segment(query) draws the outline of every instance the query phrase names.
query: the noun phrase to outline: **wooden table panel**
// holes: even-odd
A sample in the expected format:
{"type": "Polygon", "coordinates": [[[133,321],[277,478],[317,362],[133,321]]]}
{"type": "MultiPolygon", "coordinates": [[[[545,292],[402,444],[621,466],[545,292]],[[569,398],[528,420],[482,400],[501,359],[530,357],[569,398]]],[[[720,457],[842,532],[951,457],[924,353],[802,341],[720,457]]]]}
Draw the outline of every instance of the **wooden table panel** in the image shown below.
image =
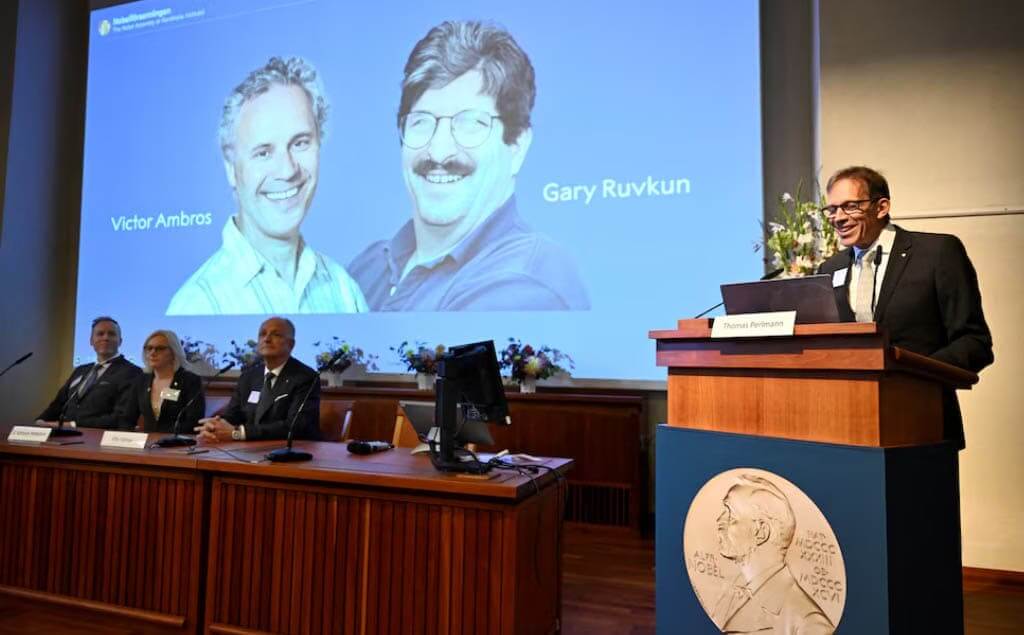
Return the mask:
{"type": "Polygon", "coordinates": [[[0,460],[0,592],[39,592],[38,598],[64,598],[87,606],[106,605],[113,612],[135,611],[140,619],[194,629],[198,616],[195,583],[198,576],[201,540],[202,480],[196,473],[110,466],[98,470],[96,466],[3,456],[0,460]]]}
{"type": "Polygon", "coordinates": [[[268,632],[417,633],[444,635],[459,633],[551,633],[559,617],[560,528],[559,503],[564,497],[564,483],[550,485],[519,506],[355,490],[348,488],[216,476],[212,485],[207,612],[211,632],[268,632]]]}
{"type": "Polygon", "coordinates": [[[76,445],[0,443],[0,594],[100,613],[131,632],[292,633],[491,633],[505,635],[552,634],[559,624],[562,508],[571,459],[546,459],[542,464],[548,469],[532,476],[504,470],[482,480],[436,472],[428,457],[393,451],[367,456],[350,455],[342,444],[303,442],[316,458],[303,464],[271,464],[261,458],[280,441],[207,445],[203,453],[186,454],[184,449],[108,450],[99,447],[100,432],[88,429],[76,445]],[[204,617],[199,624],[199,601],[204,601],[204,617]]]}

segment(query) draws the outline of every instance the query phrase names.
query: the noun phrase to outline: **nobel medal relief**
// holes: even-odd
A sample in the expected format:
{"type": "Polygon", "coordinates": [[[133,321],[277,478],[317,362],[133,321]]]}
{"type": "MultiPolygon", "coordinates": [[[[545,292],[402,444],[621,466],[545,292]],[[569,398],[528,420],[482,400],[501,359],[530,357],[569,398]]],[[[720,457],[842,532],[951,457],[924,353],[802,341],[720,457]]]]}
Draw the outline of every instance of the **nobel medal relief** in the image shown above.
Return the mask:
{"type": "Polygon", "coordinates": [[[705,484],[692,501],[684,523],[682,541],[684,565],[696,596],[711,620],[723,633],[833,633],[841,618],[846,601],[846,571],[839,543],[828,521],[813,501],[793,483],[773,473],[753,468],[740,468],[720,473],[705,484]]]}

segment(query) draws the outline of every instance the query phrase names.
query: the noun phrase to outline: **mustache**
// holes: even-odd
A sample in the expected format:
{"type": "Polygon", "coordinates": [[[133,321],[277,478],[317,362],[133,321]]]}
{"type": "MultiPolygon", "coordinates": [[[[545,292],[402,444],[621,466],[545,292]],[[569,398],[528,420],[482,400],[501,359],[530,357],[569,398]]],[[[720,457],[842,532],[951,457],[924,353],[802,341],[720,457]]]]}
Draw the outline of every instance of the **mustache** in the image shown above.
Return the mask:
{"type": "Polygon", "coordinates": [[[441,163],[435,161],[431,159],[425,158],[417,162],[413,167],[413,172],[422,177],[432,172],[439,170],[446,172],[447,174],[464,177],[472,174],[475,170],[475,166],[456,159],[451,159],[441,163]]]}

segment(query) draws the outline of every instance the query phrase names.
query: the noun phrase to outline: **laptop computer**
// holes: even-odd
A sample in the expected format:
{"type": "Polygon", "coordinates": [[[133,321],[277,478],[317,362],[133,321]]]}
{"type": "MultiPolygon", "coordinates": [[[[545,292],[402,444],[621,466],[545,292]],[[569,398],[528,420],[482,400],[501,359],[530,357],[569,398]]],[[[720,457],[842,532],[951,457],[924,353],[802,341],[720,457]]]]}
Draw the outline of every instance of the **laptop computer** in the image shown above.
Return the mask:
{"type": "MultiPolygon", "coordinates": [[[[431,430],[434,426],[435,412],[435,402],[408,401],[403,400],[398,403],[421,440],[428,438],[431,430]]],[[[456,442],[460,444],[473,443],[484,445],[492,445],[494,441],[485,423],[476,421],[464,421],[460,411],[458,419],[458,429],[456,435],[456,442]]]]}
{"type": "Polygon", "coordinates": [[[727,315],[784,311],[796,310],[796,324],[840,322],[839,313],[832,282],[832,276],[825,274],[792,278],[787,278],[750,282],[726,284],[720,285],[727,315]]]}

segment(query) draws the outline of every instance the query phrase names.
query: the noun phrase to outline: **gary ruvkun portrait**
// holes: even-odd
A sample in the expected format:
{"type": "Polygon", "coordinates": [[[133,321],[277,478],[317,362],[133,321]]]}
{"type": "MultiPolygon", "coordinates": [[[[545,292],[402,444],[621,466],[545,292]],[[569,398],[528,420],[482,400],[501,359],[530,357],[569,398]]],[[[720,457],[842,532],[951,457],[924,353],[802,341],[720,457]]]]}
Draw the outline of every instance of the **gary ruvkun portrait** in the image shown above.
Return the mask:
{"type": "Polygon", "coordinates": [[[397,118],[402,174],[411,202],[411,217],[391,239],[373,242],[348,265],[365,294],[372,311],[587,310],[591,304],[574,259],[563,246],[531,228],[520,214],[514,187],[533,140],[531,116],[536,94],[535,73],[530,59],[508,31],[495,25],[476,21],[446,21],[434,27],[414,46],[405,66],[397,118]]]}

